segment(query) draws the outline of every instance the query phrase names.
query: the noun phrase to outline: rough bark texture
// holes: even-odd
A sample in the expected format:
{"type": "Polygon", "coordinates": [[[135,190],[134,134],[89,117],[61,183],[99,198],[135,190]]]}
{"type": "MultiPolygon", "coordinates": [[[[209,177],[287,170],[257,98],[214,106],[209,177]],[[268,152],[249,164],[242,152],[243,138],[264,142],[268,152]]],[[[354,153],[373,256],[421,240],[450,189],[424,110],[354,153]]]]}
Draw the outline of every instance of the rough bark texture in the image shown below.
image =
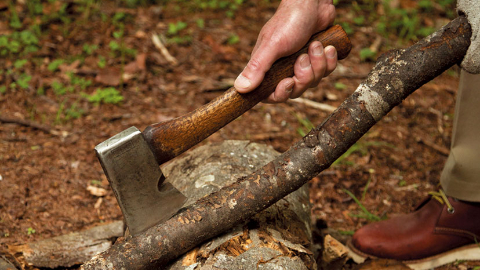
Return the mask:
{"type": "MultiPolygon", "coordinates": [[[[311,242],[310,217],[310,206],[308,192],[308,188],[305,184],[303,187],[287,196],[265,210],[256,215],[245,224],[239,224],[227,232],[195,248],[177,260],[166,269],[173,270],[182,270],[193,269],[197,270],[216,269],[257,269],[277,269],[282,266],[288,269],[316,269],[315,256],[309,249],[311,242]]],[[[199,147],[180,158],[174,160],[162,168],[169,181],[189,198],[186,205],[194,203],[199,199],[207,195],[235,182],[238,178],[252,173],[280,154],[268,146],[244,141],[225,141],[224,143],[199,147]]]]}
{"type": "Polygon", "coordinates": [[[84,265],[85,269],[138,269],[161,268],[173,260],[201,243],[226,231],[247,220],[256,214],[302,186],[314,176],[328,167],[388,112],[415,90],[453,65],[461,61],[470,44],[471,29],[466,18],[459,17],[437,32],[409,48],[404,50],[393,51],[381,57],[368,77],[348,99],[320,125],[315,128],[300,141],[295,144],[286,152],[254,173],[206,197],[201,198],[194,204],[180,211],[168,221],[157,225],[137,236],[117,243],[109,250],[95,257],[84,265]]]}

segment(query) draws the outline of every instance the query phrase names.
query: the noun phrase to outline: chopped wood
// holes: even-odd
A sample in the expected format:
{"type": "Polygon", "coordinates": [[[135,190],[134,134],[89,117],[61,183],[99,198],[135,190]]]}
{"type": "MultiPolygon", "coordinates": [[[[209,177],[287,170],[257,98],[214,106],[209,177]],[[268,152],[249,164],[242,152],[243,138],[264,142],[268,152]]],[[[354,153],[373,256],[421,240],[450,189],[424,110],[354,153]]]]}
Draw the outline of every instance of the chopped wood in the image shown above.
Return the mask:
{"type": "Polygon", "coordinates": [[[170,54],[168,50],[161,41],[160,37],[158,35],[154,34],[152,36],[152,41],[155,46],[161,53],[165,58],[167,61],[173,65],[177,65],[178,63],[178,62],[175,57],[174,57],[170,54]]]}
{"type": "Polygon", "coordinates": [[[290,99],[289,101],[301,104],[317,109],[327,112],[331,113],[331,112],[335,111],[336,107],[326,104],[323,103],[319,103],[308,99],[302,98],[297,98],[295,99],[290,99]]]}

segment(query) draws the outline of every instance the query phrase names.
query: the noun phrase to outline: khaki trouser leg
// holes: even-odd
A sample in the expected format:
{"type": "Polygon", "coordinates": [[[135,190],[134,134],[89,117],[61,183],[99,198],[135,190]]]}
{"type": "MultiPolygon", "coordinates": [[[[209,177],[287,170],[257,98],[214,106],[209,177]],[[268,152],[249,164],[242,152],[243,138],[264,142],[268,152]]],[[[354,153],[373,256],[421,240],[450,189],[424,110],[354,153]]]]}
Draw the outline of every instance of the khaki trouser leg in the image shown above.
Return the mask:
{"type": "Polygon", "coordinates": [[[461,200],[480,202],[480,74],[475,75],[462,71],[460,79],[459,89],[457,94],[452,137],[451,150],[441,176],[441,184],[446,194],[461,200]]]}

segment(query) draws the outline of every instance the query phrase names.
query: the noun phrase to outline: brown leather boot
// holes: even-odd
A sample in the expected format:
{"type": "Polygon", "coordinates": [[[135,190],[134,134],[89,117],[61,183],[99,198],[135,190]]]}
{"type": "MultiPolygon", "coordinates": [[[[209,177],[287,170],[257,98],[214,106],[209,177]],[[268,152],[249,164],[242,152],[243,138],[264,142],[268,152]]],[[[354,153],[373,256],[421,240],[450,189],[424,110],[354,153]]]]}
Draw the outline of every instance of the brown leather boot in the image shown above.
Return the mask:
{"type": "Polygon", "coordinates": [[[445,196],[442,190],[425,201],[413,213],[397,216],[387,220],[373,223],[363,227],[355,233],[349,245],[351,257],[359,264],[367,258],[382,258],[402,261],[413,269],[429,269],[459,260],[480,260],[480,203],[472,203],[458,200],[445,196]]]}

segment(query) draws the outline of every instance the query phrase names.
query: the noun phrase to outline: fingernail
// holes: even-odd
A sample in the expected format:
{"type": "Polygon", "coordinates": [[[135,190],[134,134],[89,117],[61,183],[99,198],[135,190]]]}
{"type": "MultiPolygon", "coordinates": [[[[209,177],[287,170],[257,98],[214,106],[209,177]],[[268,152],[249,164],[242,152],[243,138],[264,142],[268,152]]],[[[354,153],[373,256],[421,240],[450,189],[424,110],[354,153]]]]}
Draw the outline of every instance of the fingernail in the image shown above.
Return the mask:
{"type": "Polygon", "coordinates": [[[336,51],[334,47],[330,46],[328,46],[325,50],[325,51],[327,58],[335,58],[336,54],[336,51]]]}
{"type": "Polygon", "coordinates": [[[300,67],[303,69],[310,67],[311,64],[309,59],[308,55],[305,54],[301,56],[300,61],[300,67]]]}
{"type": "Polygon", "coordinates": [[[318,56],[322,55],[324,50],[322,45],[318,45],[312,48],[314,49],[312,50],[313,54],[313,55],[318,56]]]}
{"type": "Polygon", "coordinates": [[[240,89],[246,89],[250,87],[251,85],[251,81],[247,78],[241,74],[236,78],[236,79],[234,83],[235,88],[240,89]]]}
{"type": "Polygon", "coordinates": [[[289,94],[290,93],[293,91],[294,81],[292,81],[288,83],[285,87],[285,92],[289,94]]]}

